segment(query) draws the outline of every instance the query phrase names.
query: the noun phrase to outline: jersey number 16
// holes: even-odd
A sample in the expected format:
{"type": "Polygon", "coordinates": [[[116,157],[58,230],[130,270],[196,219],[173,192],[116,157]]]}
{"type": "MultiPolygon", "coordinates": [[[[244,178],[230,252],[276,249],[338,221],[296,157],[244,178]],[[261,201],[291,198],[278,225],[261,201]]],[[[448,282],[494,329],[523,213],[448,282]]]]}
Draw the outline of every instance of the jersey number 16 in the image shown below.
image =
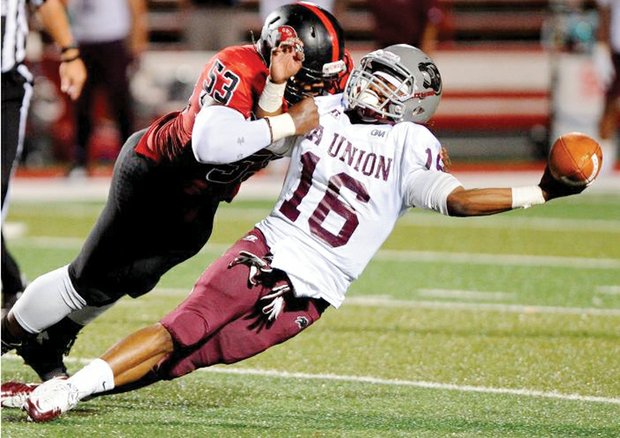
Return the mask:
{"type": "MultiPolygon", "coordinates": [[[[328,182],[328,187],[323,197],[309,218],[308,221],[311,232],[332,247],[339,247],[345,245],[349,240],[359,224],[359,220],[355,210],[350,204],[346,203],[339,196],[341,188],[345,187],[356,194],[356,198],[359,202],[366,203],[370,200],[370,196],[364,184],[346,173],[342,172],[331,177],[328,182]],[[335,234],[323,227],[323,223],[330,212],[337,214],[343,218],[344,222],[339,231],[335,234]]],[[[290,199],[284,201],[280,207],[280,212],[294,223],[299,217],[301,212],[299,208],[304,198],[308,193],[312,184],[312,176],[320,159],[321,158],[311,152],[307,152],[302,155],[302,171],[298,186],[290,199]]]]}

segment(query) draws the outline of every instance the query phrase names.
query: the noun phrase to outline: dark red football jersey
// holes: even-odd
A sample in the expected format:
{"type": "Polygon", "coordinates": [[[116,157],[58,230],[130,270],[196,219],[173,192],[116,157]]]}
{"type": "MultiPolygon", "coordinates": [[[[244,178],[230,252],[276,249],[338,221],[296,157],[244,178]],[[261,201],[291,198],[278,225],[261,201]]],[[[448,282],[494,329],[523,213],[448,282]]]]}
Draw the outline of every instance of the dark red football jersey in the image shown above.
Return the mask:
{"type": "Polygon", "coordinates": [[[269,71],[265,63],[253,45],[228,47],[217,53],[204,67],[195,85],[187,105],[182,111],[169,113],[161,117],[151,124],[147,132],[142,138],[136,149],[137,152],[156,161],[164,159],[172,160],[176,157],[183,154],[185,148],[189,148],[193,126],[196,116],[205,102],[210,101],[207,96],[217,103],[233,108],[240,112],[246,119],[252,117],[255,105],[263,90],[269,71]]]}
{"type": "MultiPolygon", "coordinates": [[[[222,200],[229,201],[235,196],[239,189],[240,183],[268,165],[270,161],[279,157],[264,149],[236,162],[227,164],[207,164],[196,162],[191,147],[191,135],[196,116],[203,105],[218,104],[227,106],[240,112],[246,119],[254,117],[254,109],[264,88],[269,71],[265,63],[253,45],[227,47],[216,54],[204,67],[195,85],[186,107],[181,111],[168,113],[152,123],[136,147],[135,152],[162,164],[168,178],[179,180],[188,193],[206,192],[222,200]]],[[[216,127],[221,130],[227,127],[216,127]]]]}

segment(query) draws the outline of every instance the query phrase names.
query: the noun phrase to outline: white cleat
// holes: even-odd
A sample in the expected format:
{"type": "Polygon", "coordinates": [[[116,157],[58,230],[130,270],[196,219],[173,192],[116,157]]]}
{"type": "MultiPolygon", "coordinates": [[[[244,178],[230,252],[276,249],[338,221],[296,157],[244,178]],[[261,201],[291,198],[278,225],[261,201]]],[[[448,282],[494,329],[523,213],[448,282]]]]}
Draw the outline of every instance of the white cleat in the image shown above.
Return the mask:
{"type": "Polygon", "coordinates": [[[4,408],[23,408],[27,398],[38,385],[38,384],[31,383],[33,384],[11,381],[2,383],[1,388],[0,405],[4,408]]]}
{"type": "Polygon", "coordinates": [[[27,399],[23,408],[31,419],[36,422],[46,422],[57,418],[63,413],[72,409],[79,403],[79,395],[77,387],[65,379],[55,378],[43,383],[35,388],[27,399]]]}

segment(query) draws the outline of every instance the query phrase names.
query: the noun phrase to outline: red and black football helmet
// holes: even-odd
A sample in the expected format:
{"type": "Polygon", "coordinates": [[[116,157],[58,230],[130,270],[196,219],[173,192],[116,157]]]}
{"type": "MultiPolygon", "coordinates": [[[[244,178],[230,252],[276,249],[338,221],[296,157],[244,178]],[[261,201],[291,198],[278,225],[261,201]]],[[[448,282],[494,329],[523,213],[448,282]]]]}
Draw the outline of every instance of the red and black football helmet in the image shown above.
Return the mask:
{"type": "Polygon", "coordinates": [[[286,100],[290,103],[295,103],[305,96],[325,94],[334,90],[334,84],[342,82],[342,78],[347,75],[349,66],[345,53],[343,29],[333,15],[324,9],[312,3],[304,2],[300,2],[282,6],[269,14],[264,23],[260,37],[256,44],[257,49],[265,61],[269,65],[272,49],[287,39],[294,37],[298,38],[303,42],[304,56],[302,68],[287,84],[285,95],[286,100]]]}

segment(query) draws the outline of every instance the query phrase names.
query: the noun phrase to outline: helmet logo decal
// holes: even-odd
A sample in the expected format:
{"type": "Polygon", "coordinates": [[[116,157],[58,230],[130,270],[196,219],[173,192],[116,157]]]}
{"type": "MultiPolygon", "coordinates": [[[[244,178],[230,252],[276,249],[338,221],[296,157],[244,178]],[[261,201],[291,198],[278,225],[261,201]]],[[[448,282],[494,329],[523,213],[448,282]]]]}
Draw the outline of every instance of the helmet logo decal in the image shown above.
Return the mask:
{"type": "Polygon", "coordinates": [[[286,25],[282,26],[279,26],[277,30],[279,34],[279,42],[284,42],[288,40],[294,38],[298,38],[297,33],[293,27],[286,25]]]}
{"type": "Polygon", "coordinates": [[[283,25],[271,30],[266,39],[268,45],[273,48],[283,45],[288,45],[292,46],[302,62],[304,59],[304,47],[303,41],[299,38],[295,29],[288,25],[283,25]]]}
{"type": "Polygon", "coordinates": [[[287,25],[283,25],[276,28],[272,29],[268,37],[268,42],[271,47],[277,47],[280,43],[285,42],[289,40],[298,38],[297,33],[293,27],[287,25]]]}
{"type": "Polygon", "coordinates": [[[441,94],[442,89],[442,85],[441,76],[438,69],[434,63],[430,62],[424,62],[418,64],[418,68],[422,73],[424,77],[423,87],[432,89],[435,95],[441,94]]]}

